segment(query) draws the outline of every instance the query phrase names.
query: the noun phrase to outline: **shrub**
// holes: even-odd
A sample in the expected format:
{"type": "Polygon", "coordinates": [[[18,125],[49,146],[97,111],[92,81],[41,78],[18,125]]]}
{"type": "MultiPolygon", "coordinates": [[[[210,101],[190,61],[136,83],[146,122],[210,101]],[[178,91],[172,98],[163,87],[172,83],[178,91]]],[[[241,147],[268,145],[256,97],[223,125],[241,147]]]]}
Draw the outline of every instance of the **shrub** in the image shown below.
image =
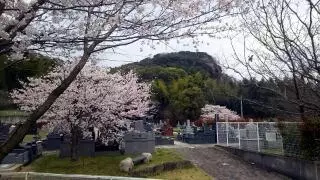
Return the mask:
{"type": "Polygon", "coordinates": [[[300,126],[301,136],[301,140],[300,144],[301,150],[301,155],[305,158],[311,160],[320,160],[320,117],[315,117],[305,120],[305,122],[300,126]]]}

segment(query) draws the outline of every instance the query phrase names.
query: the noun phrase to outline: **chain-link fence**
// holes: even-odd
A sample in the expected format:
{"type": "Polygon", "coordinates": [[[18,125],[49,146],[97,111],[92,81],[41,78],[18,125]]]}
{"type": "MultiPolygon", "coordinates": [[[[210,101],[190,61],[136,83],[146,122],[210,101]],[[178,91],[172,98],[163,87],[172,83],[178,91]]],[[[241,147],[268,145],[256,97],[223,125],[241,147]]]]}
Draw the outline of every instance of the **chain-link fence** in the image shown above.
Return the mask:
{"type": "Polygon", "coordinates": [[[298,128],[299,123],[295,123],[287,122],[281,124],[274,122],[217,122],[216,126],[217,132],[217,144],[225,146],[229,146],[252,151],[275,154],[291,156],[295,156],[296,157],[300,155],[300,150],[299,146],[300,138],[300,132],[298,128]]]}

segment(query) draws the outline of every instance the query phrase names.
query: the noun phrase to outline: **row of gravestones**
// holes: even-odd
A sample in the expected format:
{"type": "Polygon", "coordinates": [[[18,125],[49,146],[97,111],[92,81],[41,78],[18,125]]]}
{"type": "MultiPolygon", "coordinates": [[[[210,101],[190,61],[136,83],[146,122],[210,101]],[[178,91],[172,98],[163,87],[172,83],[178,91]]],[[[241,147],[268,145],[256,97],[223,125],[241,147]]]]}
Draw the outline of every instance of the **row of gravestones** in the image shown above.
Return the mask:
{"type": "Polygon", "coordinates": [[[43,149],[41,140],[36,142],[31,142],[13,149],[1,162],[1,164],[27,164],[31,162],[38,157],[42,155],[43,149]]]}
{"type": "Polygon", "coordinates": [[[265,148],[268,149],[281,149],[283,148],[283,144],[282,137],[277,129],[278,128],[272,127],[274,126],[260,127],[258,131],[258,125],[253,123],[250,123],[246,125],[244,129],[240,129],[240,148],[243,149],[254,151],[258,151],[265,148]]]}
{"type": "Polygon", "coordinates": [[[173,131],[173,127],[170,125],[169,121],[166,121],[164,124],[161,120],[160,123],[157,128],[155,134],[155,145],[174,145],[173,131]]]}
{"type": "MultiPolygon", "coordinates": [[[[121,147],[125,153],[132,154],[140,153],[145,152],[153,152],[155,148],[155,136],[152,130],[154,130],[150,124],[147,124],[143,121],[134,121],[134,131],[126,133],[123,139],[124,140],[121,147]]],[[[60,150],[60,157],[70,157],[71,153],[71,147],[69,139],[61,134],[57,133],[51,133],[47,135],[47,139],[43,141],[44,147],[47,150],[60,150]]],[[[77,146],[79,156],[95,156],[96,152],[96,142],[92,139],[82,139],[77,146]]]]}
{"type": "MultiPolygon", "coordinates": [[[[58,150],[60,151],[59,156],[63,158],[64,157],[70,157],[71,155],[71,144],[69,138],[59,133],[50,133],[47,135],[47,139],[43,140],[44,148],[44,149],[49,151],[58,150]]],[[[94,156],[95,154],[95,141],[91,139],[83,139],[79,141],[79,143],[76,148],[78,149],[78,154],[81,156],[94,156]]]]}
{"type": "Polygon", "coordinates": [[[187,123],[182,130],[182,133],[179,133],[177,137],[178,140],[188,143],[193,144],[211,144],[216,143],[216,126],[212,125],[214,126],[209,127],[208,125],[204,124],[202,128],[201,127],[199,131],[196,126],[191,126],[190,120],[188,120],[187,123]]]}
{"type": "MultiPolygon", "coordinates": [[[[33,160],[41,155],[43,150],[42,144],[41,140],[37,142],[31,142],[21,146],[20,145],[13,149],[1,162],[1,164],[25,164],[29,163],[33,160]]],[[[0,124],[0,144],[1,144],[6,141],[9,135],[9,132],[13,130],[11,125],[5,124],[0,124]]]]}

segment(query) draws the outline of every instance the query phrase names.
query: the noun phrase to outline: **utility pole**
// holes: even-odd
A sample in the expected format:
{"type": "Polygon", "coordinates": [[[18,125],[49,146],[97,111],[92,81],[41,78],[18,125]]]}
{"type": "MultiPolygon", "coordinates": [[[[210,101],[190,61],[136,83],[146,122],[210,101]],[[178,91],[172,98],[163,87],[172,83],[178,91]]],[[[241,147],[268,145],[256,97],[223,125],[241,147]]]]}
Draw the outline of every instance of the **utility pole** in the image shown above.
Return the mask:
{"type": "MultiPolygon", "coordinates": [[[[247,62],[246,51],[246,37],[243,31],[243,47],[244,45],[243,49],[244,61],[247,62]]],[[[243,120],[243,99],[241,95],[241,117],[243,120]]]]}

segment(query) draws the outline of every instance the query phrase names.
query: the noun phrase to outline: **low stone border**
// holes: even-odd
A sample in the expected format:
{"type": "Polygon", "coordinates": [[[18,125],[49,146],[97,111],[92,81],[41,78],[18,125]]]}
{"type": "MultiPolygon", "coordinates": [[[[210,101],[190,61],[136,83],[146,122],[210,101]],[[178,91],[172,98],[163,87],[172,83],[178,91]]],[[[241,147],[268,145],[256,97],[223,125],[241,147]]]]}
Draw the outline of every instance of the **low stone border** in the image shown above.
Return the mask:
{"type": "MultiPolygon", "coordinates": [[[[144,180],[143,178],[127,177],[107,176],[84,175],[78,174],[62,174],[46,173],[26,172],[16,172],[14,173],[0,173],[0,179],[6,179],[25,180],[45,180],[49,179],[60,180],[144,180]]],[[[155,180],[153,179],[147,179],[150,180],[155,180]]]]}
{"type": "Polygon", "coordinates": [[[155,165],[153,165],[139,170],[135,170],[129,173],[130,176],[139,177],[144,177],[156,175],[161,173],[162,172],[168,171],[176,169],[184,168],[188,167],[192,167],[193,165],[190,161],[184,160],[185,161],[167,162],[161,164],[155,165]]]}

